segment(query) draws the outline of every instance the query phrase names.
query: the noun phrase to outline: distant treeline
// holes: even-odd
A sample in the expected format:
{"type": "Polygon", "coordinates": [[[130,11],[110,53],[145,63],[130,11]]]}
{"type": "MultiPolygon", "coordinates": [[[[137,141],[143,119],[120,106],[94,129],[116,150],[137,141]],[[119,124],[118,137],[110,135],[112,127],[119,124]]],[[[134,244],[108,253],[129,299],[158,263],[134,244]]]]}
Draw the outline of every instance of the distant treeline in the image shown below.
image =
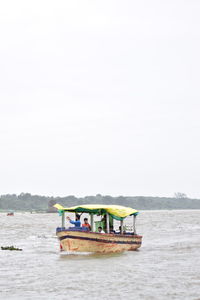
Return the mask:
{"type": "Polygon", "coordinates": [[[8,211],[12,210],[25,211],[43,211],[52,212],[56,211],[53,207],[54,203],[58,203],[66,207],[78,205],[83,204],[111,204],[122,205],[132,207],[139,210],[148,210],[171,209],[200,209],[200,199],[190,199],[184,196],[184,197],[167,198],[163,197],[150,197],[138,196],[130,197],[122,196],[114,197],[106,195],[106,196],[99,194],[95,196],[87,196],[82,198],[78,198],[72,195],[64,197],[49,197],[36,195],[32,195],[29,193],[21,193],[20,195],[12,194],[0,195],[0,211],[8,211]]]}

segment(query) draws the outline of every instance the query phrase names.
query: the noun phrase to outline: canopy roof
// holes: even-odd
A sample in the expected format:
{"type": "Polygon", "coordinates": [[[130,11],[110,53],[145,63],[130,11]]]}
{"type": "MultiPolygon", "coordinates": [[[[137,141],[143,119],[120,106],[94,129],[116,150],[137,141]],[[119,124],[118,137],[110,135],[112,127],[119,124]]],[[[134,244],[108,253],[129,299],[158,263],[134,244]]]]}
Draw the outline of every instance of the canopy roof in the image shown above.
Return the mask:
{"type": "Polygon", "coordinates": [[[64,212],[65,211],[79,213],[79,212],[84,213],[88,213],[97,214],[101,215],[107,213],[117,220],[122,220],[128,216],[135,215],[139,214],[138,213],[138,211],[132,208],[123,206],[115,205],[109,205],[95,204],[97,205],[90,204],[77,206],[71,207],[63,207],[63,206],[59,204],[55,204],[54,207],[58,209],[60,212],[64,212]]]}

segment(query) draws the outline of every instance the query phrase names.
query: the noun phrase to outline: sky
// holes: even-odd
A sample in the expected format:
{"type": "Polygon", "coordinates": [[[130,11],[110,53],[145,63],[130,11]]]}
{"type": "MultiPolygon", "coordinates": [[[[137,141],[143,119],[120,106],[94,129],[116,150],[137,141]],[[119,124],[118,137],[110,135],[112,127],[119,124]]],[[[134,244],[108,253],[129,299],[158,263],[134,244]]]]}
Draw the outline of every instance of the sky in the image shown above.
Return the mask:
{"type": "Polygon", "coordinates": [[[148,1],[122,0],[92,0],[54,1],[48,0],[21,1],[9,0],[0,2],[0,194],[28,192],[34,194],[58,196],[74,195],[85,196],[99,194],[117,196],[160,196],[173,197],[175,192],[181,192],[192,198],[200,198],[200,32],[200,2],[193,0],[148,1]]]}

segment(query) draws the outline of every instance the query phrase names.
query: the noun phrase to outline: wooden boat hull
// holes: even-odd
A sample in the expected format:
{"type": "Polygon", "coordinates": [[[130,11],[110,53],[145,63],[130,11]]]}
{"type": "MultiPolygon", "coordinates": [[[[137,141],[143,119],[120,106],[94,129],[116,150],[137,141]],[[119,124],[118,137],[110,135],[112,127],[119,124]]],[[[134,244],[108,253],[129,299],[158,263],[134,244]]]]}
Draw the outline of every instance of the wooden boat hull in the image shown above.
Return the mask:
{"type": "Polygon", "coordinates": [[[90,232],[74,231],[66,230],[57,231],[57,235],[60,242],[60,246],[61,250],[72,252],[84,252],[107,253],[115,253],[125,251],[133,251],[141,247],[142,240],[142,236],[127,234],[105,234],[90,232]]]}

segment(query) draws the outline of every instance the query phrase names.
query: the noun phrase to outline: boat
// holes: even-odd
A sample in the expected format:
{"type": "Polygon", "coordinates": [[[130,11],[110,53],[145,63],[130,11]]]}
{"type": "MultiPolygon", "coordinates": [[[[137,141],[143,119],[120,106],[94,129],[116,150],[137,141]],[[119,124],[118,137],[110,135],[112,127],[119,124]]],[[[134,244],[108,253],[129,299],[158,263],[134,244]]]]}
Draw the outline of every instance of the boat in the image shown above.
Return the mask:
{"type": "Polygon", "coordinates": [[[9,212],[8,211],[7,216],[14,216],[14,212],[9,212]]]}
{"type": "Polygon", "coordinates": [[[93,205],[89,204],[71,207],[64,207],[58,203],[53,206],[57,209],[62,220],[61,227],[56,228],[56,234],[60,243],[60,250],[74,253],[74,252],[99,253],[114,253],[126,251],[134,251],[141,247],[142,241],[142,236],[136,233],[136,216],[138,215],[138,211],[132,208],[123,206],[113,205],[93,205]],[[78,214],[86,213],[90,215],[90,221],[91,229],[89,232],[88,228],[80,227],[72,227],[66,228],[65,226],[66,212],[78,214]],[[129,216],[133,216],[132,220],[133,224],[132,231],[127,232],[124,221],[129,216]],[[113,220],[116,220],[120,222],[120,232],[115,232],[113,228],[113,220]],[[101,217],[101,221],[94,221],[94,215],[101,217]],[[104,229],[105,233],[97,232],[99,227],[104,229]]]}

